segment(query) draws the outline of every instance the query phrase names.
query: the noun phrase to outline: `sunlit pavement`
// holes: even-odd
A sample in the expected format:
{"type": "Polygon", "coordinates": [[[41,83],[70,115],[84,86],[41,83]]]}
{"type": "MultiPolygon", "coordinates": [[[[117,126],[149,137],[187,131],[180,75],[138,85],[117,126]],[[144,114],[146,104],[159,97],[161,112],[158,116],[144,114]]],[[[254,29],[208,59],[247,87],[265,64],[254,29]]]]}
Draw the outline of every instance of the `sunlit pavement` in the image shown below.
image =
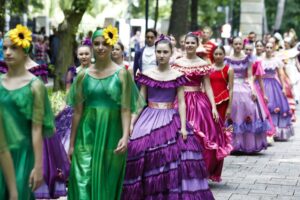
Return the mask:
{"type": "Polygon", "coordinates": [[[300,200],[300,106],[298,106],[297,114],[298,120],[294,125],[295,132],[295,136],[286,142],[277,142],[266,150],[254,155],[236,155],[227,157],[225,160],[222,178],[224,180],[220,183],[210,183],[210,186],[215,196],[216,200],[267,200],[271,199],[286,200],[300,200]]]}

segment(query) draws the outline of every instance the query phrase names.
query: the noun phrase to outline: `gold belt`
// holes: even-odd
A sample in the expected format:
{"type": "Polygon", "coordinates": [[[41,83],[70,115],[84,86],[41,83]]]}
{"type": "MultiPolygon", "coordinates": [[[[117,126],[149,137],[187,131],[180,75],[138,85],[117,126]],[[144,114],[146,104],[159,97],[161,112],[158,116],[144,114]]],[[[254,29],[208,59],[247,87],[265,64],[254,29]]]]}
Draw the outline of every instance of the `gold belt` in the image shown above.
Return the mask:
{"type": "Polygon", "coordinates": [[[199,86],[184,86],[184,91],[191,92],[201,91],[201,87],[199,86]]]}
{"type": "Polygon", "coordinates": [[[148,107],[158,109],[173,109],[174,107],[174,103],[172,102],[148,102],[148,107]]]}

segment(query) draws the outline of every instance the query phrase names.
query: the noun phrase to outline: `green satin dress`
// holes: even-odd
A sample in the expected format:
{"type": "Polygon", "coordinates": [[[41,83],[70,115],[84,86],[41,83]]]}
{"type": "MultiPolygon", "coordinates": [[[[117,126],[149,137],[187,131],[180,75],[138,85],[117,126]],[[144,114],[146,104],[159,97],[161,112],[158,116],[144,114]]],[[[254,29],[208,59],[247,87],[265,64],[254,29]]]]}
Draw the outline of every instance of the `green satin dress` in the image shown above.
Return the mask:
{"type": "Polygon", "coordinates": [[[122,186],[125,172],[126,160],[126,154],[115,154],[114,152],[123,133],[122,127],[121,108],[130,109],[132,113],[144,105],[144,102],[138,93],[138,91],[128,71],[122,68],[120,68],[113,74],[104,78],[96,78],[89,75],[88,70],[83,71],[77,77],[70,90],[67,103],[74,106],[78,103],[82,103],[83,107],[82,115],[78,126],[72,159],[72,161],[69,181],[68,200],[117,200],[121,198],[122,186]]]}
{"type": "MultiPolygon", "coordinates": [[[[32,124],[34,123],[42,125],[43,136],[51,136],[54,131],[54,119],[50,104],[48,97],[47,91],[43,83],[35,76],[29,83],[22,87],[14,90],[7,90],[2,84],[2,77],[0,77],[0,135],[0,148],[3,148],[3,141],[5,141],[7,149],[10,151],[12,157],[15,170],[16,180],[19,200],[26,200],[35,199],[34,195],[29,187],[29,177],[34,165],[34,155],[32,141],[32,124]]],[[[0,168],[0,199],[9,199],[4,177],[0,168]]]]}

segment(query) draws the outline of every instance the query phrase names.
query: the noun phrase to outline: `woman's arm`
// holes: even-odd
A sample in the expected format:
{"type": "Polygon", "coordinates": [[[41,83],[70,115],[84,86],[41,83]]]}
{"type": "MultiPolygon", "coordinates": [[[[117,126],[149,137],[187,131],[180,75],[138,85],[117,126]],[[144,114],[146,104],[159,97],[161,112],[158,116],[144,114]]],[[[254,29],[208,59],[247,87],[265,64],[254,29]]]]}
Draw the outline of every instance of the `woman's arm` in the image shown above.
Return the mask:
{"type": "Polygon", "coordinates": [[[234,83],[233,85],[234,77],[234,70],[231,68],[229,68],[228,73],[228,77],[229,81],[228,79],[229,93],[229,102],[226,112],[226,118],[230,118],[231,116],[232,101],[233,97],[233,89],[234,83]]]}
{"type": "MultiPolygon", "coordinates": [[[[0,152],[0,164],[5,180],[9,193],[10,200],[13,199],[17,200],[18,198],[18,194],[16,184],[15,172],[13,162],[9,151],[2,151],[4,152],[0,152]]],[[[2,187],[4,187],[3,185],[2,187]]]]}
{"type": "Polygon", "coordinates": [[[285,88],[285,84],[283,74],[284,73],[282,67],[278,68],[276,68],[277,73],[282,87],[282,91],[285,95],[286,93],[285,88]]]}
{"type": "MultiPolygon", "coordinates": [[[[136,114],[132,114],[131,123],[131,128],[130,128],[132,132],[132,130],[133,126],[138,118],[139,118],[139,116],[143,110],[143,108],[140,108],[136,114]]],[[[140,95],[145,99],[147,98],[147,87],[145,85],[141,85],[140,91],[140,95]]]]}
{"type": "Polygon", "coordinates": [[[42,124],[38,124],[33,122],[32,125],[32,140],[34,155],[34,167],[31,172],[29,182],[29,187],[31,187],[32,191],[36,190],[38,187],[42,185],[43,181],[43,164],[42,160],[43,152],[43,145],[42,128],[42,124]]]}
{"type": "Polygon", "coordinates": [[[178,86],[177,93],[178,103],[178,107],[181,123],[181,133],[184,140],[188,139],[187,138],[186,123],[186,107],[184,95],[184,90],[183,86],[179,87],[178,86]]]}
{"type": "Polygon", "coordinates": [[[74,111],[72,121],[71,133],[70,140],[70,144],[68,154],[69,161],[71,162],[71,160],[74,149],[75,142],[77,131],[78,126],[82,115],[83,105],[81,102],[74,107],[74,111]]]}
{"type": "Polygon", "coordinates": [[[255,102],[256,98],[256,94],[254,86],[254,82],[253,73],[252,67],[253,63],[251,62],[249,62],[247,70],[247,76],[248,82],[250,86],[252,94],[252,98],[255,102]]]}
{"type": "Polygon", "coordinates": [[[211,86],[210,80],[208,75],[207,75],[205,76],[204,77],[204,85],[205,91],[209,99],[212,106],[212,112],[214,120],[217,121],[219,120],[219,116],[217,111],[215,102],[213,92],[211,86]]]}

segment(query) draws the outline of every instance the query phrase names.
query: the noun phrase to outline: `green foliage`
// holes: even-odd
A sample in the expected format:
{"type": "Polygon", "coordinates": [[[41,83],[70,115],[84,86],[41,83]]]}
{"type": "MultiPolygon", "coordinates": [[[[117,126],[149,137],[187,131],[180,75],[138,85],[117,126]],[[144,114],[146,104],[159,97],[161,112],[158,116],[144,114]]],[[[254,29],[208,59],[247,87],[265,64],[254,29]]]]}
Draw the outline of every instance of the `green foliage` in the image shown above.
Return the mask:
{"type": "MultiPolygon", "coordinates": [[[[294,28],[299,35],[300,31],[300,11],[299,7],[300,3],[300,0],[286,0],[284,13],[280,30],[282,32],[288,31],[290,28],[294,28]]],[[[271,32],[275,23],[276,14],[277,6],[277,1],[271,0],[265,0],[266,11],[268,23],[268,27],[271,32]]]]}
{"type": "Polygon", "coordinates": [[[43,0],[14,0],[12,1],[7,1],[9,7],[11,12],[15,14],[20,14],[27,10],[29,5],[32,5],[35,9],[39,10],[43,9],[43,0]]]}
{"type": "MultiPolygon", "coordinates": [[[[145,18],[145,2],[147,1],[139,1],[139,5],[140,6],[136,7],[133,5],[131,5],[131,12],[132,18],[145,18]]],[[[159,7],[159,19],[168,19],[170,16],[171,12],[171,8],[172,0],[164,0],[168,3],[162,5],[160,2],[159,7]]],[[[156,1],[152,0],[149,0],[149,18],[154,20],[155,12],[155,5],[156,1]]]]}

